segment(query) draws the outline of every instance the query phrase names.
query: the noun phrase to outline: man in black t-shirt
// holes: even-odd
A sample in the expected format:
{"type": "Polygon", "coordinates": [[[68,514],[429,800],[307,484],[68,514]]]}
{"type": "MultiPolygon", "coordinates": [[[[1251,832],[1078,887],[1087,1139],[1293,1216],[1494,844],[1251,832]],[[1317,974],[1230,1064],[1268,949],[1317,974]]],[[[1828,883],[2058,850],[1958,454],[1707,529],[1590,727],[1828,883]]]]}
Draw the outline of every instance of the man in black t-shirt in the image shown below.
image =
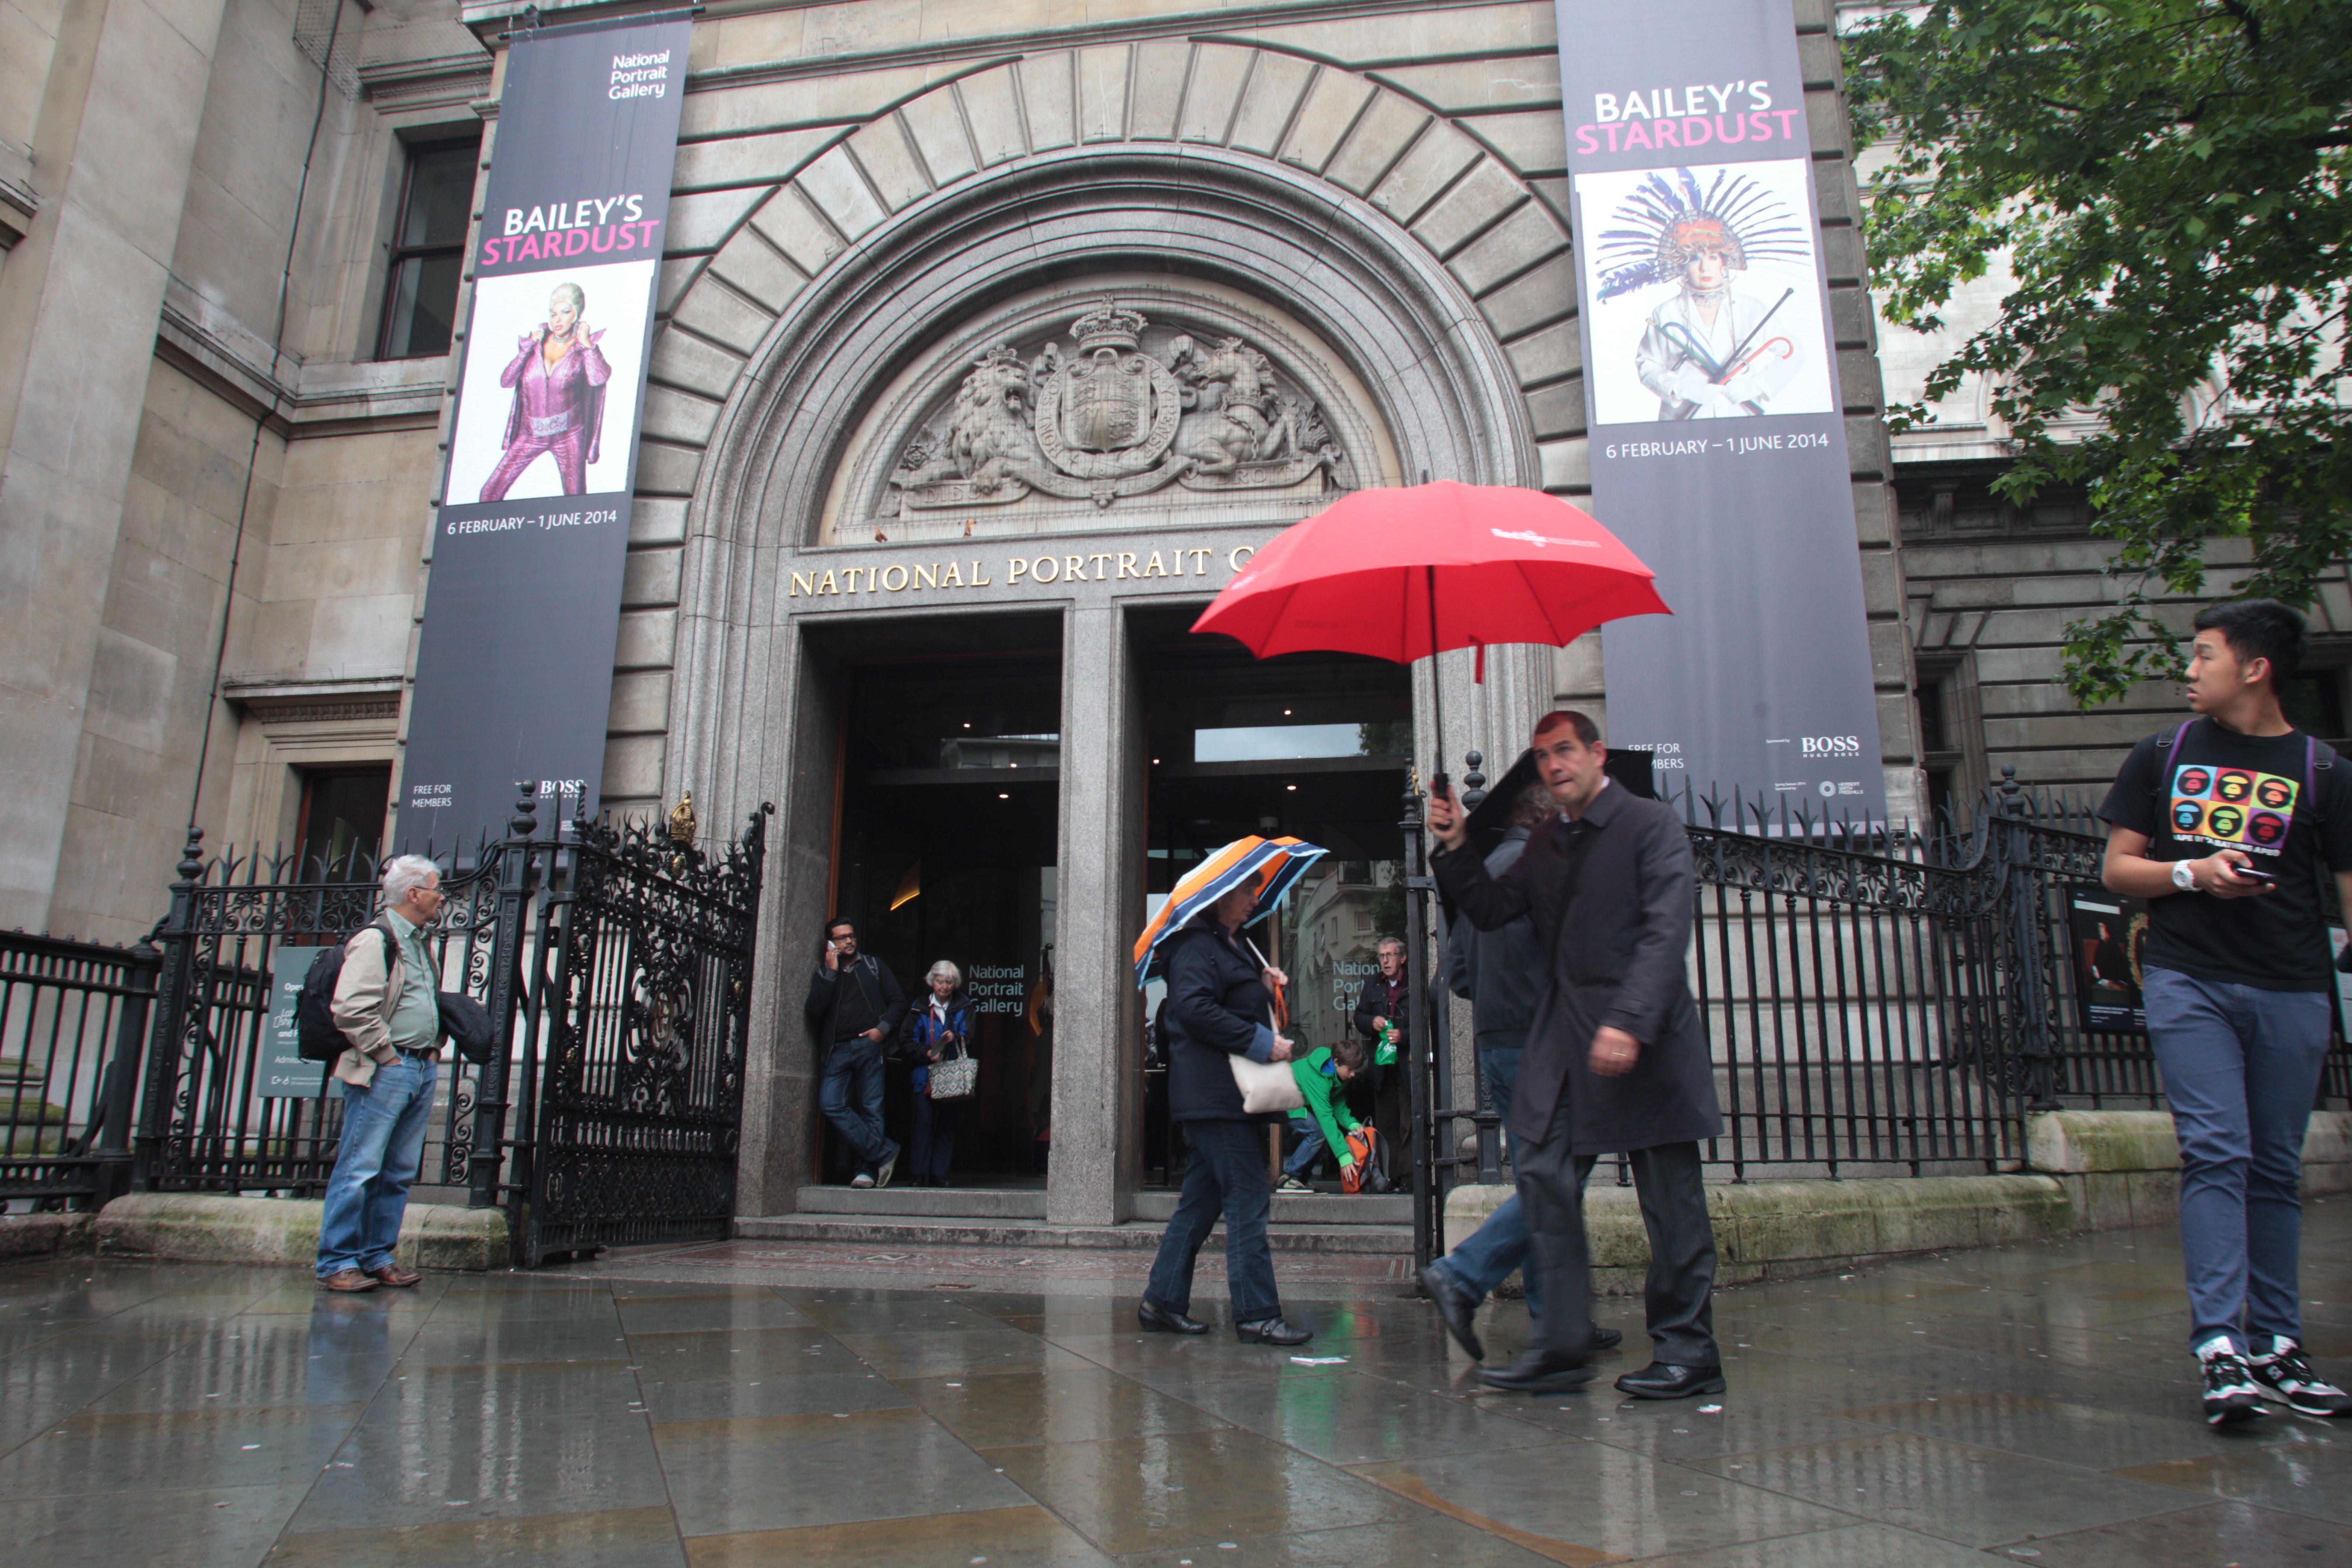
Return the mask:
{"type": "Polygon", "coordinates": [[[2182,1150],[2180,1226],[2206,1419],[2217,1427],[2261,1415],[2265,1393],[2305,1415],[2352,1416],[2352,1398],[2316,1377],[2299,1343],[2300,1154],[2328,1042],[2334,975],[2318,879],[2332,871],[2352,908],[2352,767],[2285,721],[2278,695],[2309,646],[2302,616],[2273,600],[2217,604],[2197,616],[2187,691],[2197,717],[2137,745],[2100,810],[2110,826],[2103,874],[2108,890],[2150,901],[2143,986],[2146,1018],[2182,1150]]]}

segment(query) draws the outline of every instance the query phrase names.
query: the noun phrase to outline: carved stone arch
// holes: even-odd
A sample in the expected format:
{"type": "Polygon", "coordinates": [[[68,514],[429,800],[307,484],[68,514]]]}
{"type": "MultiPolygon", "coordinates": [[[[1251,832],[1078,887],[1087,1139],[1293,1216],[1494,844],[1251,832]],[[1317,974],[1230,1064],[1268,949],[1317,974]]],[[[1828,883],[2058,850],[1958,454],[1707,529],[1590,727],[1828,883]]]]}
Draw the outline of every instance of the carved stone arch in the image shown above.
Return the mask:
{"type": "MultiPolygon", "coordinates": [[[[1549,205],[1482,142],[1427,106],[1360,73],[1270,47],[1181,38],[1034,55],[981,66],[879,114],[821,148],[761,198],[673,300],[652,355],[638,472],[647,525],[686,539],[662,777],[719,780],[719,714],[739,712],[747,672],[766,657],[742,627],[772,625],[777,549],[814,538],[814,500],[795,510],[777,475],[824,476],[857,419],[845,399],[884,385],[926,339],[973,308],[1075,271],[1135,265],[1192,273],[1281,300],[1380,394],[1400,472],[1566,489],[1584,479],[1583,417],[1569,234],[1549,205]]],[[[742,800],[756,800],[776,761],[743,758],[742,800]]]]}

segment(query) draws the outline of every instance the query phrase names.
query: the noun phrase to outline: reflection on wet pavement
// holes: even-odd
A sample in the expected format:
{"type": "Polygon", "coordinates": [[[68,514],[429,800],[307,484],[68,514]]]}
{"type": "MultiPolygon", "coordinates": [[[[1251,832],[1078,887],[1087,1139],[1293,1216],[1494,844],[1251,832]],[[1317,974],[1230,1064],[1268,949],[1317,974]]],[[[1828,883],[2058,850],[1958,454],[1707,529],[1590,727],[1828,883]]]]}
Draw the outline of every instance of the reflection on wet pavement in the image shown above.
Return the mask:
{"type": "MultiPolygon", "coordinates": [[[[2231,1435],[2200,1425],[2172,1232],[2155,1229],[1911,1259],[1858,1272],[1726,1290],[1717,1305],[1730,1393],[1656,1405],[1595,1390],[1533,1401],[1486,1394],[1389,1258],[1284,1258],[1277,1269],[1291,1315],[1318,1331],[1301,1356],[1234,1343],[1210,1269],[1195,1309],[1215,1330],[1198,1341],[1139,1333],[1132,1314],[1143,1257],[745,1243],[640,1249],[541,1275],[436,1276],[412,1292],[327,1298],[283,1271],[71,1259],[0,1268],[0,1534],[14,1559],[40,1563],[448,1565],[514,1561],[571,1568],[816,1563],[911,1568],[1122,1563],[1166,1568],[1660,1563],[1688,1568],[1927,1568],[1994,1559],[2050,1568],[2352,1562],[2352,1427],[2281,1414],[2231,1435]]],[[[2341,1382],[2352,1340],[2352,1200],[2307,1207],[2305,1276],[2312,1348],[2341,1382]]],[[[1526,1342],[1525,1309],[1498,1301],[1481,1319],[1497,1355],[1526,1342]]],[[[1610,1300],[1601,1315],[1634,1341],[1607,1372],[1640,1363],[1639,1302],[1610,1300]]]]}

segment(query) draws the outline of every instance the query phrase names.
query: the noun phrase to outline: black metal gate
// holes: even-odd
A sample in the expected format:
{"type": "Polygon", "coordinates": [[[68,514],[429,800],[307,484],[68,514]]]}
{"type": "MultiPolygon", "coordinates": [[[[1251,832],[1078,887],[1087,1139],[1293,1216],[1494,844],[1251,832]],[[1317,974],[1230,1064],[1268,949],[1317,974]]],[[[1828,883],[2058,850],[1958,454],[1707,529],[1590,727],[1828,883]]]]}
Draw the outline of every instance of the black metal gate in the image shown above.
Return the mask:
{"type": "Polygon", "coordinates": [[[523,1265],[594,1247],[725,1236],[733,1217],[756,915],[764,852],[765,808],[739,840],[712,855],[638,824],[616,829],[583,825],[562,850],[570,886],[542,900],[541,984],[528,1000],[523,1098],[516,1125],[533,1129],[519,1149],[512,1230],[523,1265]]]}
{"type": "MultiPolygon", "coordinates": [[[[461,870],[442,856],[445,911],[426,938],[443,990],[472,995],[501,1024],[509,1049],[478,1066],[451,1057],[420,1183],[479,1207],[506,1207],[519,1264],[609,1245],[725,1235],[732,1215],[755,925],[769,810],[763,805],[739,839],[705,847],[649,825],[573,822],[542,837],[525,786],[507,839],[476,845],[461,870]]],[[[41,1073],[19,1068],[16,1098],[65,1095],[50,1119],[65,1131],[13,1139],[46,1160],[0,1161],[0,1178],[45,1183],[65,1199],[107,1196],[108,1141],[133,1123],[129,1086],[137,1079],[137,1155],[128,1184],[142,1189],[320,1194],[336,1160],[342,1104],[330,1079],[316,1094],[277,1096],[259,1087],[270,1066],[273,973],[281,950],[306,954],[365,925],[380,906],[374,867],[353,863],[348,881],[325,881],[320,866],[229,853],[208,860],[192,834],[169,912],[150,939],[161,955],[92,949],[89,958],[158,974],[143,1067],[135,1047],[117,1051],[107,1091],[95,1089],[98,1052],[117,1034],[136,1041],[147,1018],[143,995],[95,1017],[85,994],[137,987],[37,973],[0,998],[8,1047],[22,1036],[40,1048],[41,1073]]]]}

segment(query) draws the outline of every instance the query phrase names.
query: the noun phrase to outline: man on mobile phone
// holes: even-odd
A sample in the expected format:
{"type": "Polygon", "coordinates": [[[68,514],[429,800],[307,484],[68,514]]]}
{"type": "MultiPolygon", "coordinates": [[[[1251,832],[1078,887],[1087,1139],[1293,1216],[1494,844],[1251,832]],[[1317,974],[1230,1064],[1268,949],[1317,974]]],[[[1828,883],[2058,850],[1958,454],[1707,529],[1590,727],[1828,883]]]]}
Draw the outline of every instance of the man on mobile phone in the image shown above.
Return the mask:
{"type": "Polygon", "coordinates": [[[908,1012],[907,1000],[892,972],[877,957],[859,952],[856,923],[837,916],[828,922],[822,964],[815,970],[804,1006],[804,1016],[824,1058],[819,1103],[823,1114],[843,1137],[857,1167],[849,1184],[860,1189],[888,1185],[901,1148],[884,1130],[884,1076],[887,1051],[908,1012]]]}
{"type": "Polygon", "coordinates": [[[2330,872],[2352,908],[2352,770],[2285,719],[2279,696],[2309,647],[2302,616],[2273,600],[2213,605],[2197,616],[2186,691],[2196,718],[2137,744],[2100,810],[2110,826],[2102,879],[2109,890],[2150,901],[2143,992],[2147,1026],[2182,1151],[2180,1228],[2206,1421],[2219,1427],[2263,1415],[2265,1395],[2309,1415],[2352,1416],[2352,1397],[2319,1379],[2302,1351],[2299,1305],[2300,1155],[2329,1039],[2334,976],[2319,881],[2330,872]]]}

